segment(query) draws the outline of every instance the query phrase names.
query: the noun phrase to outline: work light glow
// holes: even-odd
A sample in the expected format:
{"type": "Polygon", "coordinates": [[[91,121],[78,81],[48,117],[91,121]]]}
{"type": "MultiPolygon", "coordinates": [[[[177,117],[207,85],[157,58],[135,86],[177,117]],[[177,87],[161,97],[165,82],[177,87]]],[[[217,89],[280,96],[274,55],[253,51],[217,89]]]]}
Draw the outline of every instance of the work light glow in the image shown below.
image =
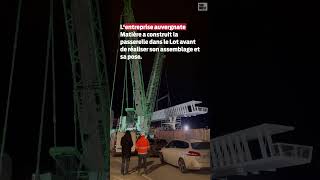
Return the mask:
{"type": "Polygon", "coordinates": [[[184,125],[184,130],[187,131],[189,130],[189,126],[188,125],[184,125]]]}

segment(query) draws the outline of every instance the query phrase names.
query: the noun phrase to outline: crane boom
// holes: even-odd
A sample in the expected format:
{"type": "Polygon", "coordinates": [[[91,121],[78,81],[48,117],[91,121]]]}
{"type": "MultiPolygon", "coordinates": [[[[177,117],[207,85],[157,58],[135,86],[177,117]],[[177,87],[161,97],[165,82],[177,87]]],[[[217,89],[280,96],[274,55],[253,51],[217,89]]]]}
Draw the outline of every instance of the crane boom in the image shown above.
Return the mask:
{"type": "MultiPolygon", "coordinates": [[[[143,132],[148,133],[151,121],[152,112],[153,112],[156,99],[157,93],[159,87],[162,67],[163,65],[163,61],[165,57],[163,53],[157,52],[155,56],[153,68],[149,81],[147,92],[147,94],[145,94],[141,62],[141,60],[139,59],[130,60],[130,67],[133,91],[134,101],[135,114],[137,117],[136,129],[143,132]]],[[[131,7],[132,1],[130,0],[124,0],[123,21],[125,23],[134,23],[135,21],[133,11],[131,7]]],[[[132,55],[137,55],[140,53],[132,52],[132,55]]],[[[137,45],[133,45],[134,48],[137,45]]],[[[130,38],[133,39],[138,39],[136,38],[130,38]]]]}
{"type": "MultiPolygon", "coordinates": [[[[129,61],[132,80],[133,93],[134,99],[135,112],[138,117],[138,118],[144,115],[145,109],[144,103],[145,99],[144,85],[143,81],[143,77],[141,65],[141,60],[137,59],[135,59],[129,61]]],[[[134,23],[135,21],[134,15],[131,6],[132,1],[130,0],[124,0],[123,21],[125,23],[134,23]]],[[[138,55],[140,53],[136,52],[131,53],[134,55],[138,55]]],[[[137,45],[133,45],[134,48],[137,45]]]]}
{"type": "MultiPolygon", "coordinates": [[[[153,112],[157,96],[157,93],[160,85],[161,75],[163,64],[164,59],[165,57],[164,53],[157,52],[154,59],[154,62],[151,74],[149,81],[146,97],[147,103],[147,111],[149,112],[153,112]]],[[[161,45],[160,47],[162,47],[161,45]]]]}
{"type": "MultiPolygon", "coordinates": [[[[139,59],[130,60],[130,66],[132,81],[133,93],[135,105],[135,113],[137,117],[136,130],[144,132],[148,134],[151,122],[151,118],[154,108],[158,90],[160,82],[161,72],[165,56],[162,52],[157,52],[154,61],[151,75],[150,76],[147,92],[147,94],[145,94],[143,78],[142,71],[141,60],[139,59]]],[[[131,6],[132,0],[124,0],[124,9],[123,11],[124,23],[134,23],[135,20],[131,6]]],[[[137,55],[140,53],[132,52],[132,55],[137,55]]],[[[133,47],[137,47],[134,44],[133,47]]],[[[138,39],[136,38],[130,38],[133,39],[138,39]]]]}
{"type": "Polygon", "coordinates": [[[107,143],[109,136],[108,130],[110,122],[109,111],[110,102],[109,97],[109,88],[105,60],[104,48],[101,25],[99,14],[99,5],[97,0],[63,0],[66,26],[73,74],[75,117],[76,121],[79,122],[82,146],[82,151],[81,160],[87,171],[98,173],[100,177],[105,178],[109,170],[109,144],[107,143]]]}
{"type": "Polygon", "coordinates": [[[145,132],[149,132],[148,131],[150,127],[152,114],[154,110],[158,90],[160,86],[161,75],[163,64],[164,59],[165,57],[164,53],[158,52],[157,52],[154,59],[153,68],[150,77],[147,91],[146,98],[146,110],[147,108],[146,114],[144,120],[143,118],[142,127],[143,127],[145,132]]]}

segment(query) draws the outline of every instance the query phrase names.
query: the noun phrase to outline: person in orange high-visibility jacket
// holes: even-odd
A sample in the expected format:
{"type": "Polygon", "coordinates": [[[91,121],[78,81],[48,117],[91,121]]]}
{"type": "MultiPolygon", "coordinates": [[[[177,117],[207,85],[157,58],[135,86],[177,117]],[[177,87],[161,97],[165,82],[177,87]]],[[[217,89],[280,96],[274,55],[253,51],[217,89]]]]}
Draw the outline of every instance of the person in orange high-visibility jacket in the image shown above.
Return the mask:
{"type": "Polygon", "coordinates": [[[149,142],[147,138],[146,138],[144,133],[142,131],[141,135],[136,142],[136,148],[138,155],[138,174],[140,174],[140,170],[143,166],[144,170],[144,174],[147,174],[146,167],[147,169],[146,164],[148,151],[150,148],[149,142]]]}

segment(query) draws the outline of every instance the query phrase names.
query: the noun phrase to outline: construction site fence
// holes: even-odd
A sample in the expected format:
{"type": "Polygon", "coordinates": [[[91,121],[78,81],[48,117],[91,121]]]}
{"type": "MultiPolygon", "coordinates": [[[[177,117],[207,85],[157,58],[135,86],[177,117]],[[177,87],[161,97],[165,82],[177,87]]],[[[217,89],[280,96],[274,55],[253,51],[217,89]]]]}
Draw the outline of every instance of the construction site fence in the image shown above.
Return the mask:
{"type": "Polygon", "coordinates": [[[168,140],[175,139],[197,139],[206,141],[210,141],[210,129],[206,129],[205,128],[201,129],[197,129],[181,130],[167,130],[155,129],[154,132],[154,137],[160,139],[164,139],[168,140]]]}

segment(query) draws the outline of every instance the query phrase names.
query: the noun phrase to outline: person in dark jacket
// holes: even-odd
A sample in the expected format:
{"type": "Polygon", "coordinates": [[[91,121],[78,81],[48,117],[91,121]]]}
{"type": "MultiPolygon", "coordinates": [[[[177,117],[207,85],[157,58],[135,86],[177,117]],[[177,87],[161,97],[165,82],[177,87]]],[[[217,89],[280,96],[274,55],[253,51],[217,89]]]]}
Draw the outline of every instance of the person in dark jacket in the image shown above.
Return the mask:
{"type": "Polygon", "coordinates": [[[121,174],[123,175],[128,174],[129,164],[130,163],[131,149],[133,145],[132,139],[130,131],[126,131],[124,136],[121,139],[122,153],[122,157],[121,174]]]}

